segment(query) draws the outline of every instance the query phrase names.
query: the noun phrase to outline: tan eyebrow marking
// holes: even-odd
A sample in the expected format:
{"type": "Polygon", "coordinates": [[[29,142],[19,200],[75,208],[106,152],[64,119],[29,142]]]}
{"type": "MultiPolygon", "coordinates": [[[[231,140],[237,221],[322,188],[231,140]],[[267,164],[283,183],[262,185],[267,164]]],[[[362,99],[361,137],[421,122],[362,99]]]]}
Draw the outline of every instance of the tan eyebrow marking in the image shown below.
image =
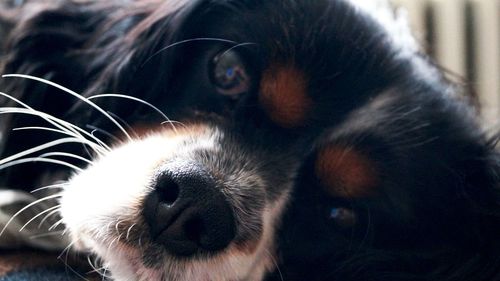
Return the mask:
{"type": "Polygon", "coordinates": [[[300,126],[304,124],[311,109],[313,104],[312,100],[307,93],[307,79],[303,72],[293,66],[277,65],[272,65],[264,72],[260,86],[260,90],[259,101],[268,114],[271,120],[280,126],[286,128],[291,128],[300,126]]]}
{"type": "Polygon", "coordinates": [[[358,198],[370,196],[376,191],[375,188],[379,182],[379,178],[376,169],[375,164],[366,156],[354,148],[337,145],[331,145],[323,148],[318,152],[315,164],[315,173],[320,183],[331,195],[346,198],[358,198]]]}

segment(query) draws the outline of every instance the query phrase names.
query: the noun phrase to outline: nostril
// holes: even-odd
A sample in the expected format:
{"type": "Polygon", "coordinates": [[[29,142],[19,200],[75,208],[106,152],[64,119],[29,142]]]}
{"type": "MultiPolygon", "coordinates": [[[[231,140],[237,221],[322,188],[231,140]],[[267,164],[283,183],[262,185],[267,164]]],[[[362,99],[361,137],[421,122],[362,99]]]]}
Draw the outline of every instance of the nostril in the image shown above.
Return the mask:
{"type": "Polygon", "coordinates": [[[180,191],[179,185],[171,179],[169,178],[163,178],[157,185],[157,191],[159,194],[159,201],[168,205],[173,205],[176,200],[178,199],[180,191]]]}

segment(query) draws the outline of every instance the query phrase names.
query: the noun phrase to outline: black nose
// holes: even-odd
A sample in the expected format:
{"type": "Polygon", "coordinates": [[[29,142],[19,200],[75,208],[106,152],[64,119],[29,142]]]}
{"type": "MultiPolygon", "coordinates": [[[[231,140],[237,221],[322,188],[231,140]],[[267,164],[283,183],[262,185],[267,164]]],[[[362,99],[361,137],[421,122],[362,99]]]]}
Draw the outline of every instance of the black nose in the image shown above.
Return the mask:
{"type": "Polygon", "coordinates": [[[235,220],[232,208],[224,195],[217,186],[210,174],[197,164],[168,165],[156,178],[153,184],[154,189],[146,198],[144,208],[144,217],[150,228],[151,236],[155,242],[162,244],[171,254],[181,256],[189,256],[201,252],[216,252],[226,248],[235,236],[235,220]]]}

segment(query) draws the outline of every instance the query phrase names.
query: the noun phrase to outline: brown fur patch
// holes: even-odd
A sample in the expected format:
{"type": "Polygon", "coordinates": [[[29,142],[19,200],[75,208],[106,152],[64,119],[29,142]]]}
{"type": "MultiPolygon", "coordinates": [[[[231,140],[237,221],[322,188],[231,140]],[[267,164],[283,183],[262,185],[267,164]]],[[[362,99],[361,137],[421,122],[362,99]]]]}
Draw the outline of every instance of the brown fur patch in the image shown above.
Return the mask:
{"type": "Polygon", "coordinates": [[[239,252],[249,255],[254,254],[257,249],[259,245],[259,240],[257,239],[253,239],[243,242],[234,244],[234,247],[230,248],[230,251],[234,250],[233,249],[237,252],[239,252]]]}
{"type": "Polygon", "coordinates": [[[350,147],[332,145],[322,149],[318,154],[315,164],[315,172],[321,184],[328,192],[334,196],[338,196],[346,198],[359,198],[369,196],[375,192],[375,187],[378,183],[379,179],[373,162],[361,153],[350,147]]]}
{"type": "Polygon", "coordinates": [[[307,119],[308,114],[312,106],[312,101],[307,94],[307,80],[303,72],[292,66],[280,66],[272,66],[264,72],[261,82],[259,101],[269,115],[272,121],[285,128],[291,128],[303,125],[307,119]]]}
{"type": "Polygon", "coordinates": [[[200,123],[187,123],[189,122],[182,123],[181,122],[172,124],[166,123],[160,126],[156,125],[153,126],[149,124],[135,124],[132,126],[131,135],[135,138],[142,139],[155,134],[161,134],[167,136],[185,135],[186,136],[197,136],[205,134],[210,131],[210,127],[200,123]]]}

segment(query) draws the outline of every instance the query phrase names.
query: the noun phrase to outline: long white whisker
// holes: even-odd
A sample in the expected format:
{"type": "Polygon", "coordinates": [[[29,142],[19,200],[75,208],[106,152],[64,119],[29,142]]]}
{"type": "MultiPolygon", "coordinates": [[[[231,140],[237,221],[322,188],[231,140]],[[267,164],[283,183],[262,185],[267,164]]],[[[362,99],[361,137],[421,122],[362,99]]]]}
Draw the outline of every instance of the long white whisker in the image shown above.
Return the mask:
{"type": "MultiPolygon", "coordinates": [[[[46,116],[39,114],[41,115],[36,115],[39,117],[45,120],[54,126],[64,131],[68,131],[69,130],[68,134],[73,133],[78,133],[68,128],[62,126],[56,121],[55,121],[50,118],[45,118],[52,115],[46,114],[46,116]]],[[[1,92],[0,91],[0,95],[5,97],[11,100],[20,105],[25,109],[26,109],[30,111],[36,112],[38,111],[34,109],[25,103],[14,97],[5,93],[1,92]]],[[[10,107],[6,107],[4,108],[8,108],[10,107]]]]}
{"type": "Polygon", "coordinates": [[[67,131],[53,128],[43,127],[32,126],[30,127],[21,127],[13,128],[12,131],[16,131],[35,130],[40,130],[54,132],[70,136],[76,136],[72,133],[68,133],[67,131]]]}
{"type": "Polygon", "coordinates": [[[98,132],[103,134],[112,139],[116,142],[119,142],[119,138],[118,138],[112,134],[102,129],[92,125],[86,125],[86,127],[92,130],[90,133],[91,134],[94,136],[95,136],[95,133],[98,132]]]}
{"type": "Polygon", "coordinates": [[[61,144],[70,143],[81,143],[86,144],[91,143],[88,141],[79,139],[71,137],[67,138],[63,138],[49,142],[46,143],[23,151],[2,159],[0,161],[0,165],[2,165],[12,161],[45,149],[56,146],[61,144]]]}
{"type": "Polygon", "coordinates": [[[86,158],[71,153],[61,152],[48,152],[50,153],[46,153],[39,156],[40,157],[44,158],[52,156],[59,156],[71,158],[80,160],[88,164],[92,164],[93,162],[90,160],[86,158]]]}
{"type": "MultiPolygon", "coordinates": [[[[73,133],[63,130],[59,130],[54,128],[42,127],[33,126],[31,127],[20,127],[11,129],[14,131],[31,130],[40,130],[54,132],[82,139],[89,140],[79,133],[73,133]]],[[[97,146],[96,147],[101,147],[109,151],[110,149],[105,143],[96,137],[92,134],[82,130],[83,133],[89,137],[92,137],[93,140],[96,141],[97,146]]],[[[0,114],[4,113],[0,107],[0,114]]],[[[95,148],[93,149],[96,150],[95,148]]]]}
{"type": "MultiPolygon", "coordinates": [[[[1,112],[4,112],[9,109],[13,112],[6,112],[9,113],[22,113],[34,115],[43,119],[57,128],[59,128],[62,132],[66,132],[66,134],[80,138],[84,138],[79,132],[79,131],[85,134],[89,134],[87,132],[72,124],[49,114],[33,109],[33,108],[12,96],[2,92],[0,92],[0,95],[5,97],[9,99],[22,106],[24,108],[10,107],[4,107],[0,108],[1,112]]],[[[98,139],[95,140],[102,145],[103,143],[98,139]]],[[[108,150],[110,149],[104,145],[108,150]]]]}
{"type": "MultiPolygon", "coordinates": [[[[56,209],[47,214],[40,222],[38,226],[38,228],[42,228],[41,227],[46,220],[51,216],[59,212],[60,212],[60,208],[59,208],[56,209]]],[[[60,205],[58,206],[60,207],[60,205]]]]}
{"type": "Polygon", "coordinates": [[[77,271],[70,266],[67,261],[69,252],[69,250],[73,245],[79,241],[78,239],[69,244],[61,253],[58,257],[65,265],[66,267],[83,280],[88,281],[89,281],[88,279],[83,276],[77,271]],[[62,259],[62,255],[63,256],[66,251],[66,256],[65,260],[62,259]]]}
{"type": "Polygon", "coordinates": [[[30,193],[34,193],[38,192],[42,190],[51,189],[62,189],[69,184],[67,182],[63,182],[63,183],[54,184],[40,187],[40,188],[35,189],[31,191],[30,192],[30,193]]]}
{"type": "Polygon", "coordinates": [[[87,256],[87,260],[90,266],[93,270],[86,273],[89,274],[95,272],[103,277],[103,281],[105,277],[107,279],[110,278],[112,277],[110,275],[106,275],[106,266],[103,266],[98,268],[91,260],[90,256],[87,256]]]}
{"type": "MultiPolygon", "coordinates": [[[[107,111],[110,116],[114,116],[112,117],[114,118],[118,121],[119,121],[128,129],[134,134],[134,137],[138,137],[137,136],[135,133],[135,132],[131,126],[124,120],[117,115],[110,111],[107,111]]],[[[100,130],[102,130],[101,128],[100,130]]]]}
{"type": "Polygon", "coordinates": [[[139,98],[132,96],[125,95],[121,94],[98,94],[100,95],[95,95],[88,97],[89,100],[97,98],[107,97],[111,97],[127,99],[135,101],[145,105],[149,107],[161,115],[166,121],[170,121],[170,120],[166,115],[165,113],[155,106],[148,102],[139,98]]]}
{"type": "Polygon", "coordinates": [[[232,50],[239,47],[253,45],[258,45],[257,43],[247,42],[243,43],[240,43],[236,45],[231,47],[225,51],[219,56],[222,57],[232,50]]]}
{"type": "Polygon", "coordinates": [[[0,237],[1,237],[7,228],[17,216],[29,208],[44,201],[61,197],[61,194],[53,194],[55,195],[50,195],[37,200],[29,204],[22,208],[13,215],[7,222],[0,232],[0,237]]]}
{"type": "Polygon", "coordinates": [[[23,231],[28,225],[36,219],[44,214],[49,212],[55,209],[61,208],[60,207],[60,205],[56,205],[56,206],[51,207],[39,213],[25,223],[19,230],[19,232],[23,231]]]}
{"type": "Polygon", "coordinates": [[[58,227],[63,221],[63,219],[61,219],[59,220],[52,225],[52,226],[48,228],[48,231],[51,231],[58,227]]]}
{"type": "Polygon", "coordinates": [[[191,42],[207,41],[218,42],[234,44],[237,44],[237,42],[230,40],[219,38],[212,38],[208,37],[206,38],[196,38],[188,39],[176,42],[167,46],[162,48],[153,54],[141,64],[141,68],[142,67],[147,64],[150,60],[162,52],[179,45],[191,42]]]}
{"type": "Polygon", "coordinates": [[[63,255],[67,252],[65,251],[69,251],[70,248],[80,240],[78,239],[75,240],[69,243],[69,245],[62,250],[60,255],[56,258],[60,259],[62,258],[62,254],[63,255]]]}
{"type": "Polygon", "coordinates": [[[30,163],[41,162],[55,164],[67,167],[76,171],[81,172],[83,171],[83,169],[64,161],[54,159],[38,157],[27,157],[29,158],[24,158],[11,161],[7,163],[0,165],[0,170],[17,165],[26,163],[30,163]]]}
{"type": "MultiPolygon", "coordinates": [[[[28,109],[13,107],[0,107],[0,114],[21,114],[32,115],[46,119],[52,120],[55,125],[63,131],[67,131],[66,135],[72,136],[76,138],[88,141],[89,143],[88,145],[95,151],[100,154],[102,154],[111,149],[103,142],[91,134],[75,125],[45,113],[39,111],[28,109]],[[79,133],[82,133],[97,142],[95,143],[91,142],[79,133]]],[[[34,127],[37,128],[45,128],[43,127],[34,127]]],[[[51,129],[50,127],[46,129],[51,129]]]]}
{"type": "MultiPolygon", "coordinates": [[[[174,130],[176,129],[174,124],[177,124],[183,126],[181,127],[185,127],[185,126],[182,122],[169,120],[170,121],[164,121],[160,124],[164,125],[162,124],[167,124],[167,123],[171,125],[171,126],[174,130]]],[[[175,131],[176,133],[178,132],[176,131],[175,131]]]]}
{"type": "Polygon", "coordinates": [[[112,123],[116,125],[118,129],[122,131],[126,137],[130,140],[132,139],[125,129],[113,118],[105,111],[94,103],[81,95],[63,86],[45,79],[29,75],[17,74],[6,74],[1,76],[5,78],[15,77],[33,80],[46,84],[61,90],[77,98],[85,103],[89,105],[98,111],[111,121],[112,123]]]}

